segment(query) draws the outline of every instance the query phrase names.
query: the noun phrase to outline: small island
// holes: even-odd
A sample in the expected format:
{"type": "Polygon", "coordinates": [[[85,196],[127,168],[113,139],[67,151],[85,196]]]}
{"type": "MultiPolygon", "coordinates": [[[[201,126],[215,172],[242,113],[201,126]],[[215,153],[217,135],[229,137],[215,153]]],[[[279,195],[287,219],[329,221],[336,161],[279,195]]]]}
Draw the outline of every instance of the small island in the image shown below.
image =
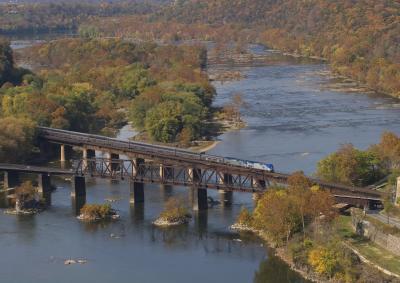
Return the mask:
{"type": "Polygon", "coordinates": [[[7,214],[20,215],[33,215],[40,212],[44,210],[46,206],[44,200],[39,197],[38,190],[33,186],[32,182],[28,181],[23,183],[18,187],[15,188],[15,209],[8,209],[4,212],[7,214]]]}
{"type": "Polygon", "coordinates": [[[165,205],[165,209],[161,213],[158,219],[153,222],[154,225],[163,227],[170,226],[174,226],[186,224],[190,221],[191,215],[181,199],[175,198],[170,198],[165,205]]]}
{"type": "Polygon", "coordinates": [[[83,221],[92,222],[102,220],[113,219],[117,219],[120,217],[119,216],[115,210],[108,204],[85,204],[80,211],[81,214],[77,217],[78,219],[83,221]]]}

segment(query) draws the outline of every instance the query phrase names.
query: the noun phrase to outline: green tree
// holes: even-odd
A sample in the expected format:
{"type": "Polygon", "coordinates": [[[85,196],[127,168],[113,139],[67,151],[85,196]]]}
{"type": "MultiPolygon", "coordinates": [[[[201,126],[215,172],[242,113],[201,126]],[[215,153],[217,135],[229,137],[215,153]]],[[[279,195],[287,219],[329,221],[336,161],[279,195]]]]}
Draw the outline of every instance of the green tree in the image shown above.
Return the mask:
{"type": "Polygon", "coordinates": [[[361,186],[370,184],[379,178],[380,174],[379,167],[379,160],[374,152],[366,151],[361,151],[355,148],[350,144],[345,144],[338,151],[330,155],[318,162],[317,169],[317,176],[329,182],[336,182],[351,185],[356,185],[361,186]]]}
{"type": "Polygon", "coordinates": [[[23,118],[6,117],[0,119],[0,128],[2,129],[0,132],[0,160],[3,162],[21,163],[27,158],[29,157],[33,149],[33,145],[35,138],[35,133],[36,127],[35,123],[30,120],[23,118]]]}

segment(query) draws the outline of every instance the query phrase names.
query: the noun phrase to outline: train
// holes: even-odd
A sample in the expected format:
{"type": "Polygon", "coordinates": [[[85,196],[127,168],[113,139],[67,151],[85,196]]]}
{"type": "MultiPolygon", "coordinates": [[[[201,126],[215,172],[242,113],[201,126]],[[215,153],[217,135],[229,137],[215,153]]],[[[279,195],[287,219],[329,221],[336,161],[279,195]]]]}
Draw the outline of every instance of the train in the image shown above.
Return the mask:
{"type": "Polygon", "coordinates": [[[38,127],[44,136],[53,138],[59,141],[70,141],[74,144],[89,144],[106,147],[112,147],[124,151],[133,149],[144,154],[155,155],[153,154],[172,155],[178,157],[195,160],[203,160],[215,163],[225,164],[268,171],[269,172],[274,172],[274,168],[273,164],[259,162],[212,155],[207,154],[203,152],[198,153],[187,150],[164,146],[134,141],[124,141],[99,135],[82,133],[43,127],[38,127]]]}
{"type": "Polygon", "coordinates": [[[236,166],[237,166],[256,169],[263,170],[273,173],[274,171],[274,165],[270,163],[263,163],[254,161],[237,159],[228,157],[225,157],[224,159],[226,164],[227,163],[236,166]]]}

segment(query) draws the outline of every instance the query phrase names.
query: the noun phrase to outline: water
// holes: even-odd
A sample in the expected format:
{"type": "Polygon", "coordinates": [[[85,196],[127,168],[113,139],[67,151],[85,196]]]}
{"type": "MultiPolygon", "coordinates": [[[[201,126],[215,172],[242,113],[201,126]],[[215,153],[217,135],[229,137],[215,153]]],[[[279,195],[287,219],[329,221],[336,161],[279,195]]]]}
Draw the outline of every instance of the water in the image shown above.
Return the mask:
{"type": "MultiPolygon", "coordinates": [[[[117,199],[111,204],[120,211],[120,221],[95,224],[80,223],[75,217],[75,209],[71,206],[70,183],[62,179],[54,179],[53,183],[59,188],[52,195],[52,208],[35,217],[19,217],[0,214],[0,282],[14,283],[27,282],[185,282],[223,282],[240,283],[245,282],[270,283],[304,282],[258,240],[250,235],[239,235],[228,230],[242,206],[252,207],[253,202],[249,194],[235,193],[232,208],[214,207],[203,213],[196,213],[188,226],[164,230],[153,227],[151,223],[162,210],[165,200],[171,196],[182,197],[191,206],[191,190],[181,187],[169,188],[151,184],[145,186],[145,202],[143,206],[129,204],[129,190],[126,182],[114,183],[103,179],[89,180],[87,186],[87,203],[103,203],[107,197],[117,199]],[[88,259],[88,264],[64,266],[64,260],[69,259],[88,259]]],[[[315,169],[316,161],[345,142],[351,142],[362,148],[377,141],[384,128],[400,133],[400,110],[398,101],[386,97],[331,90],[331,79],[326,77],[324,65],[298,63],[289,58],[282,58],[271,66],[241,68],[248,77],[241,81],[216,85],[218,92],[216,104],[221,106],[228,101],[233,91],[243,92],[248,108],[243,110],[243,116],[249,126],[241,131],[227,133],[221,136],[222,141],[211,153],[250,159],[273,162],[278,170],[287,172],[300,169],[311,174],[315,169]]],[[[127,126],[120,134],[121,138],[128,139],[130,130],[127,126]]],[[[215,199],[219,198],[218,192],[210,191],[209,195],[215,199]]]]}
{"type": "Polygon", "coordinates": [[[218,94],[215,105],[222,106],[230,101],[233,93],[242,93],[247,106],[242,112],[248,127],[239,131],[226,133],[220,137],[221,141],[210,153],[260,161],[274,163],[276,170],[286,172],[301,170],[308,174],[315,172],[317,161],[339,148],[341,144],[350,143],[361,149],[365,149],[372,144],[378,143],[382,133],[387,129],[400,135],[400,100],[375,94],[355,93],[349,87],[342,90],[337,88],[337,81],[328,76],[328,66],[319,63],[307,64],[295,64],[293,59],[287,57],[276,64],[268,66],[248,68],[236,68],[246,74],[247,78],[241,81],[216,84],[218,94]]]}

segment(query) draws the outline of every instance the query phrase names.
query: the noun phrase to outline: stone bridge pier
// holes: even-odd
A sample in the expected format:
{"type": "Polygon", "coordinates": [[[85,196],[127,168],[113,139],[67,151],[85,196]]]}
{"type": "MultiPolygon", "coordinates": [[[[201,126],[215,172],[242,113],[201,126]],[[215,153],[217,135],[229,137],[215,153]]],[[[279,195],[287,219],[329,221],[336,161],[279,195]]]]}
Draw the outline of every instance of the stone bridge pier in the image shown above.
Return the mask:
{"type": "Polygon", "coordinates": [[[193,206],[193,210],[195,210],[199,211],[208,209],[207,189],[203,188],[202,188],[198,185],[195,184],[197,183],[201,183],[202,175],[201,169],[197,168],[191,168],[187,171],[192,178],[195,185],[191,188],[192,200],[193,206]]]}
{"type": "MultiPolygon", "coordinates": [[[[218,191],[220,195],[220,201],[222,206],[231,206],[233,202],[233,191],[219,190],[218,191]]],[[[225,173],[224,172],[222,183],[228,185],[232,185],[233,183],[233,177],[231,174],[225,173]]]]}
{"type": "Polygon", "coordinates": [[[72,147],[68,145],[61,144],[60,147],[60,159],[61,163],[65,163],[66,161],[70,160],[72,153],[72,147]]]}

